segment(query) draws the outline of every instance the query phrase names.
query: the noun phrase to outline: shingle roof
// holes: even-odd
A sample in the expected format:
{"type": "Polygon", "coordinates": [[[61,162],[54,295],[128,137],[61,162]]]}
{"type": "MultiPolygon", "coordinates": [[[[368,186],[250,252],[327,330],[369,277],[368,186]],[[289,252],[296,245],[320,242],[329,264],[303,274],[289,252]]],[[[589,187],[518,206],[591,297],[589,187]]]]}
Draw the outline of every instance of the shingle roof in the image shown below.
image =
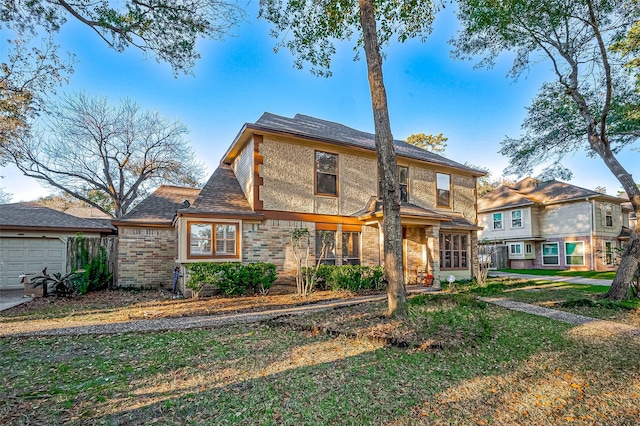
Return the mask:
{"type": "Polygon", "coordinates": [[[4,204],[0,205],[0,228],[11,229],[18,229],[23,228],[59,230],[77,231],[109,232],[115,229],[110,224],[77,217],[42,206],[34,203],[23,202],[19,203],[4,204]]]}
{"type": "Polygon", "coordinates": [[[478,200],[478,211],[486,211],[501,208],[505,208],[535,204],[546,205],[573,201],[588,198],[596,198],[621,203],[625,201],[624,199],[604,194],[591,190],[555,180],[547,181],[542,182],[529,177],[524,179],[512,186],[503,185],[495,190],[490,192],[478,200]]]}
{"type": "Polygon", "coordinates": [[[262,215],[255,213],[252,209],[231,167],[222,163],[212,175],[192,204],[189,208],[180,210],[181,213],[199,213],[262,217],[262,215]]]}
{"type": "MultiPolygon", "coordinates": [[[[293,118],[285,117],[266,112],[254,123],[246,123],[246,128],[266,131],[281,132],[312,139],[332,144],[350,146],[375,151],[375,135],[354,129],[341,124],[300,114],[296,114],[293,118]]],[[[399,140],[394,140],[396,155],[463,170],[479,176],[487,175],[484,171],[472,168],[399,140]]]]}
{"type": "MultiPolygon", "coordinates": [[[[460,229],[479,230],[481,228],[465,219],[463,215],[455,212],[448,213],[438,212],[409,203],[403,202],[400,209],[401,217],[408,218],[408,217],[429,220],[435,220],[440,221],[440,227],[446,229],[460,229]]],[[[383,208],[381,199],[372,196],[363,209],[351,215],[363,220],[375,217],[382,217],[383,208]]]]}
{"type": "Polygon", "coordinates": [[[139,224],[171,225],[176,211],[184,206],[185,199],[192,204],[201,189],[166,185],[162,185],[157,190],[142,201],[135,208],[115,222],[120,223],[125,222],[139,224]]]}

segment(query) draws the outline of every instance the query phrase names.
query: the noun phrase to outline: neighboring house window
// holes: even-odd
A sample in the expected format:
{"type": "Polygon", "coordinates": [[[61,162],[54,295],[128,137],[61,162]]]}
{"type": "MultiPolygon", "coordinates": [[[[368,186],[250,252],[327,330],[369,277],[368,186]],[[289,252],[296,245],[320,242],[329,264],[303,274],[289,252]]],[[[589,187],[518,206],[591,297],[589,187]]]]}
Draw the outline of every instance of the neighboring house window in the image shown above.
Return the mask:
{"type": "MultiPolygon", "coordinates": [[[[409,168],[404,166],[398,166],[397,171],[398,169],[398,180],[400,192],[400,202],[408,202],[408,195],[409,191],[408,184],[408,180],[409,168]]],[[[378,189],[380,198],[382,195],[383,189],[382,184],[382,180],[379,180],[379,187],[378,189]]]]}
{"type": "Polygon", "coordinates": [[[515,210],[511,211],[511,227],[514,228],[519,228],[523,226],[522,219],[522,210],[515,210]]]}
{"type": "Polygon", "coordinates": [[[401,202],[408,202],[408,178],[409,168],[402,166],[398,166],[398,177],[400,192],[400,196],[401,202]]]}
{"type": "Polygon", "coordinates": [[[360,232],[342,232],[342,250],[343,264],[358,265],[360,264],[360,232]]]}
{"type": "Polygon", "coordinates": [[[316,187],[316,194],[329,195],[337,195],[338,185],[338,155],[319,151],[315,151],[316,187]]]}
{"type": "Polygon", "coordinates": [[[442,207],[451,208],[451,178],[449,174],[436,173],[437,202],[437,207],[442,207]]]}
{"type": "Polygon", "coordinates": [[[518,255],[522,254],[522,243],[513,243],[511,244],[510,245],[510,253],[513,255],[518,255]]]}
{"type": "Polygon", "coordinates": [[[503,229],[503,214],[501,213],[494,213],[493,216],[493,229],[495,230],[499,230],[503,229]]]}
{"type": "Polygon", "coordinates": [[[238,257],[238,240],[237,235],[238,227],[237,223],[206,223],[188,222],[189,248],[188,257],[210,257],[233,258],[238,257]]]}
{"type": "Polygon", "coordinates": [[[533,252],[533,245],[529,243],[526,243],[525,246],[525,253],[528,254],[532,254],[533,252]]]}
{"type": "Polygon", "coordinates": [[[614,251],[614,245],[612,241],[605,241],[604,244],[604,261],[605,265],[610,265],[608,266],[614,265],[614,258],[615,260],[614,251]]]}
{"type": "Polygon", "coordinates": [[[605,208],[605,226],[609,227],[613,227],[613,209],[611,205],[606,205],[605,208]]]}
{"type": "Polygon", "coordinates": [[[566,242],[565,247],[566,265],[585,265],[584,252],[584,243],[580,241],[581,242],[566,242]]]}
{"type": "Polygon", "coordinates": [[[559,265],[559,256],[558,243],[542,243],[542,265],[559,265]]]}
{"type": "Polygon", "coordinates": [[[316,261],[321,255],[322,257],[320,264],[329,264],[336,265],[335,252],[335,247],[336,231],[330,230],[315,230],[315,243],[316,261]]]}
{"type": "Polygon", "coordinates": [[[467,235],[457,234],[440,234],[440,259],[441,269],[466,269],[468,264],[467,255],[467,235]]]}

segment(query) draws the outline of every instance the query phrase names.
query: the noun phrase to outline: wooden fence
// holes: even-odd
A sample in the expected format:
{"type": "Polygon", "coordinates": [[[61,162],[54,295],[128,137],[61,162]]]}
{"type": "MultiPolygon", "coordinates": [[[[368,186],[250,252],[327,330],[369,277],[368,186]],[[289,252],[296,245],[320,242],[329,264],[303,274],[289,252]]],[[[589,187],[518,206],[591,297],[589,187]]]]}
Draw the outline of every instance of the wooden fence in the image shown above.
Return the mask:
{"type": "Polygon", "coordinates": [[[117,280],[117,236],[110,236],[108,237],[68,237],[67,242],[66,271],[69,272],[82,268],[87,259],[92,259],[100,255],[100,247],[104,247],[109,267],[109,271],[112,275],[112,282],[108,284],[110,289],[117,280]],[[82,255],[84,250],[87,255],[82,255]]]}

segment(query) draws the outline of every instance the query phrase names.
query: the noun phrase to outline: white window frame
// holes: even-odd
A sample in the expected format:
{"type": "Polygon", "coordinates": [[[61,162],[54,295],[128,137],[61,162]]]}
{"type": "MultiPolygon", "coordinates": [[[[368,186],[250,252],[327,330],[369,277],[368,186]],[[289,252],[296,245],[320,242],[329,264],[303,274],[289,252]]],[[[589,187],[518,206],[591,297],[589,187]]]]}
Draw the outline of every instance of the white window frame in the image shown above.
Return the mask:
{"type": "Polygon", "coordinates": [[[495,230],[504,230],[504,216],[503,212],[499,212],[497,213],[492,213],[492,229],[495,230]],[[496,215],[500,215],[500,219],[496,221],[496,215]],[[498,227],[496,227],[496,223],[498,223],[501,225],[498,227]]]}
{"type": "Polygon", "coordinates": [[[564,243],[565,255],[565,265],[568,266],[585,266],[585,246],[586,248],[584,241],[565,241],[564,243]],[[571,263],[568,261],[569,257],[575,257],[579,256],[574,254],[570,255],[568,253],[567,246],[570,244],[582,245],[582,263],[579,264],[575,263],[571,263]]]}
{"type": "MultiPolygon", "coordinates": [[[[559,246],[559,242],[549,242],[547,243],[542,243],[541,251],[541,255],[542,265],[547,266],[560,266],[559,246]],[[558,258],[557,263],[545,263],[544,247],[547,245],[555,245],[556,247],[557,254],[555,256],[558,258]]],[[[549,257],[551,256],[546,256],[549,257]]]]}
{"type": "Polygon", "coordinates": [[[615,265],[615,252],[617,247],[616,246],[614,241],[603,241],[603,261],[604,265],[608,266],[612,266],[615,265]],[[607,250],[607,245],[610,245],[611,249],[612,250],[607,250]],[[608,256],[610,256],[610,262],[607,260],[608,256]]]}
{"type": "Polygon", "coordinates": [[[523,223],[523,211],[524,210],[521,209],[517,210],[512,210],[511,213],[511,228],[521,228],[524,226],[523,223]],[[517,218],[514,218],[514,213],[519,213],[521,217],[517,218]],[[517,221],[515,220],[519,220],[520,224],[518,225],[514,225],[514,221],[517,221]]]}
{"type": "Polygon", "coordinates": [[[525,254],[532,254],[533,252],[533,244],[529,243],[525,243],[525,254]]]}
{"type": "Polygon", "coordinates": [[[523,255],[523,244],[519,242],[517,243],[509,243],[509,250],[511,255],[516,255],[520,256],[523,255]]]}
{"type": "Polygon", "coordinates": [[[613,218],[613,206],[610,204],[606,204],[604,208],[604,221],[605,227],[609,227],[607,228],[613,227],[614,223],[613,218]],[[608,221],[607,218],[611,218],[608,221]]]}

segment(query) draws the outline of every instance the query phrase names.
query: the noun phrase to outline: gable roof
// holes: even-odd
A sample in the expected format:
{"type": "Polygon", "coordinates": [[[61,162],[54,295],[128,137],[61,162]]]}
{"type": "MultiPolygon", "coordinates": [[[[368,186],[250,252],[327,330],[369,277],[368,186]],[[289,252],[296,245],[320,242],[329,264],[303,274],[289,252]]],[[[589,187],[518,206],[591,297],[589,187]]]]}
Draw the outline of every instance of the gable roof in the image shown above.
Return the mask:
{"type": "Polygon", "coordinates": [[[254,212],[251,207],[233,171],[229,165],[221,164],[214,172],[193,202],[190,207],[180,209],[179,213],[206,213],[212,215],[252,216],[258,218],[262,217],[262,215],[254,212]]]}
{"type": "Polygon", "coordinates": [[[539,181],[531,177],[527,177],[514,185],[510,186],[504,185],[490,192],[478,200],[478,211],[481,212],[499,209],[511,208],[529,205],[548,205],[575,201],[590,198],[617,203],[624,203],[624,199],[604,194],[556,180],[544,181],[539,181]]]}
{"type": "Polygon", "coordinates": [[[193,202],[201,189],[174,186],[168,185],[161,185],[159,188],[141,202],[124,216],[119,219],[114,221],[115,224],[150,224],[171,226],[177,210],[185,206],[184,201],[193,202]]]}
{"type": "MultiPolygon", "coordinates": [[[[341,124],[300,114],[296,114],[293,118],[285,117],[266,112],[254,123],[246,123],[234,140],[231,146],[223,157],[222,163],[230,163],[235,155],[236,147],[246,132],[259,131],[281,134],[286,134],[314,141],[375,151],[375,135],[354,129],[341,124]]],[[[397,156],[403,157],[462,170],[476,176],[483,176],[487,173],[462,164],[425,150],[400,140],[393,140],[397,156]]]]}
{"type": "Polygon", "coordinates": [[[33,203],[27,202],[0,204],[0,229],[50,230],[54,230],[72,232],[96,232],[109,233],[115,229],[108,223],[103,223],[93,220],[76,217],[56,210],[33,203]]]}

